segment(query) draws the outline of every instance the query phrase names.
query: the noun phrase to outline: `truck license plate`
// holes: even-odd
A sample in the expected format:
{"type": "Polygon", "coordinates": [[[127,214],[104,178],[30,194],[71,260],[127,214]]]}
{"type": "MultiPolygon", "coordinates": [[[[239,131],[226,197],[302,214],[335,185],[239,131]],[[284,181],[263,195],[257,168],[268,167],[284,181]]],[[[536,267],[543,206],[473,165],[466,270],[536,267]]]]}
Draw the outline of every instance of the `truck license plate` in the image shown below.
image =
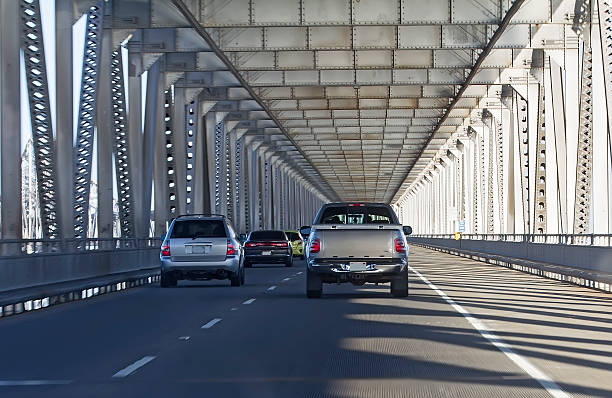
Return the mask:
{"type": "Polygon", "coordinates": [[[270,251],[262,251],[262,255],[268,256],[272,254],[272,252],[270,251]]]}
{"type": "Polygon", "coordinates": [[[366,262],[351,262],[349,263],[350,269],[350,271],[365,271],[366,269],[366,262]]]}

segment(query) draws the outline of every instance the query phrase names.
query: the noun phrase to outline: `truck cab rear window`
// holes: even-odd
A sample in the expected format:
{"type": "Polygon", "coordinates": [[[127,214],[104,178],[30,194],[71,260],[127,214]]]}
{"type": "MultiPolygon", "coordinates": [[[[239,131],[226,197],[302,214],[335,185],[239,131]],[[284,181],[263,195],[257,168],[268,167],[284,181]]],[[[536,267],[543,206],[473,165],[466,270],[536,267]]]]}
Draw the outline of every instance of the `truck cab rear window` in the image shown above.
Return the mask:
{"type": "Polygon", "coordinates": [[[356,207],[352,206],[340,207],[339,206],[326,208],[321,216],[320,223],[325,224],[391,224],[393,219],[388,209],[384,207],[372,207],[362,206],[356,207]]]}
{"type": "Polygon", "coordinates": [[[171,238],[222,238],[227,237],[225,226],[223,221],[219,220],[185,220],[183,221],[175,221],[172,232],[171,238]]]}

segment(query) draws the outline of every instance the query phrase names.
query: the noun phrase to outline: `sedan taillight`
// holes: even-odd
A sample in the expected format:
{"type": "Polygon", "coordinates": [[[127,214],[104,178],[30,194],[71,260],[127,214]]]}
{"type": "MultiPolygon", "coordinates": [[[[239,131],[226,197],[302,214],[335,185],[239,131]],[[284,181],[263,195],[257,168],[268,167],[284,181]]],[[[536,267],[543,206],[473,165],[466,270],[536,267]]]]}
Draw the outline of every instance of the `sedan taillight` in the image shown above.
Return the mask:
{"type": "Polygon", "coordinates": [[[245,245],[245,247],[249,248],[254,247],[257,245],[251,242],[247,242],[245,245]]]}
{"type": "Polygon", "coordinates": [[[165,257],[170,257],[171,255],[170,248],[169,244],[166,244],[162,246],[162,256],[165,257]]]}
{"type": "Polygon", "coordinates": [[[229,239],[227,242],[227,250],[226,255],[228,256],[232,256],[236,254],[236,249],[233,244],[229,239]]]}
{"type": "Polygon", "coordinates": [[[400,238],[396,238],[395,241],[395,251],[399,253],[404,253],[406,252],[406,248],[404,243],[402,239],[400,238]]]}
{"type": "Polygon", "coordinates": [[[310,246],[310,253],[319,253],[321,248],[321,244],[319,239],[315,238],[312,242],[310,246]]]}

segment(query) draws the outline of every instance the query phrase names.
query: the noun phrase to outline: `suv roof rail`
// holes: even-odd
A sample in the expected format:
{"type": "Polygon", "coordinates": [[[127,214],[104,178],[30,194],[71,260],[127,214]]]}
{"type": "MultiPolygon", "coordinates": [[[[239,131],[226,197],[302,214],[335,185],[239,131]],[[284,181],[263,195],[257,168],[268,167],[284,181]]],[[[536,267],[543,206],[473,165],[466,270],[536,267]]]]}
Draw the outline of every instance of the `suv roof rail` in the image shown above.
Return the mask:
{"type": "Polygon", "coordinates": [[[184,217],[217,217],[226,218],[226,216],[221,214],[213,214],[199,213],[196,213],[192,214],[184,214],[176,216],[175,219],[181,218],[184,217]]]}

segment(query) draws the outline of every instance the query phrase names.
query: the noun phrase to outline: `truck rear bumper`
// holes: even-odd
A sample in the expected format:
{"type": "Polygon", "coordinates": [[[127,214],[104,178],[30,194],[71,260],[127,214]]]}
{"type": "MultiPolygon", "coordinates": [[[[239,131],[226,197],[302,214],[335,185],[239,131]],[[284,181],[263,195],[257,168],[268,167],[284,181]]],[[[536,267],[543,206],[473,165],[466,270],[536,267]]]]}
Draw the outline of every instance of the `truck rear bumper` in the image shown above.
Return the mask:
{"type": "Polygon", "coordinates": [[[309,261],[308,266],[308,270],[320,276],[323,282],[328,283],[336,283],[360,281],[373,283],[382,282],[389,282],[394,277],[406,272],[407,266],[407,261],[403,259],[393,262],[376,263],[376,261],[370,260],[361,260],[367,262],[366,270],[360,271],[351,271],[349,265],[349,261],[325,261],[323,262],[309,261]]]}

